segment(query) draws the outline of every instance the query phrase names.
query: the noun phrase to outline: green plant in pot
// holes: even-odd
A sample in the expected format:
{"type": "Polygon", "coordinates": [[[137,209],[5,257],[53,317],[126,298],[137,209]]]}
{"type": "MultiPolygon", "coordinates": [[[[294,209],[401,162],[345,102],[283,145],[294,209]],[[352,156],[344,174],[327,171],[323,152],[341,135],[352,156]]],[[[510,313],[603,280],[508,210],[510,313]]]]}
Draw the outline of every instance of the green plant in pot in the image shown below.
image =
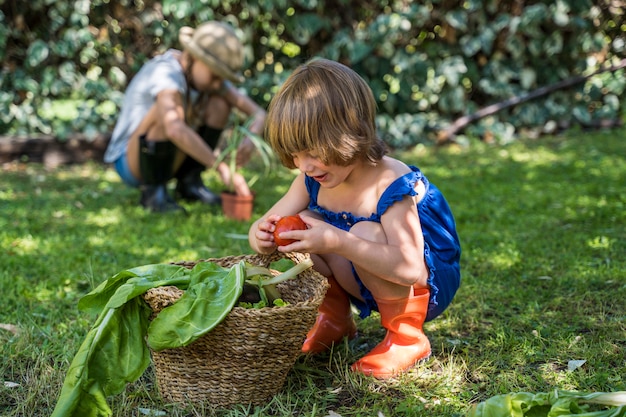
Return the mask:
{"type": "MultiPolygon", "coordinates": [[[[249,127],[253,120],[250,117],[242,122],[240,114],[233,114],[233,125],[229,136],[215,163],[216,167],[220,162],[225,162],[230,172],[231,179],[235,177],[235,173],[240,173],[240,168],[238,165],[238,155],[240,147],[245,140],[249,140],[259,156],[258,160],[262,163],[264,169],[263,173],[267,176],[275,160],[274,153],[269,145],[262,137],[250,131],[249,127]]],[[[246,221],[251,218],[254,201],[254,192],[252,191],[246,194],[236,193],[233,181],[221,193],[222,206],[225,216],[238,220],[246,221]]],[[[258,173],[247,181],[248,188],[252,188],[255,182],[258,180],[260,173],[258,173]]]]}

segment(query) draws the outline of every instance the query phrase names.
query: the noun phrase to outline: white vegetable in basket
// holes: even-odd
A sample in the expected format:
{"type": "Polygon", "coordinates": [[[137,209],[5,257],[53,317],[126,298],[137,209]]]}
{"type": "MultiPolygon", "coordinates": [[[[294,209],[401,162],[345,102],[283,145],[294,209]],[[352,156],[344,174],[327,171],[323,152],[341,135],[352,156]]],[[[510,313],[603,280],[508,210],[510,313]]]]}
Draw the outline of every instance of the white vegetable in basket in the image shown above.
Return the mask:
{"type": "Polygon", "coordinates": [[[245,283],[255,287],[259,294],[260,303],[252,305],[252,307],[261,307],[279,305],[285,304],[281,297],[282,297],[276,286],[280,283],[296,277],[298,275],[314,265],[312,260],[307,258],[288,270],[274,277],[270,270],[266,268],[249,264],[246,265],[246,278],[245,283]]]}

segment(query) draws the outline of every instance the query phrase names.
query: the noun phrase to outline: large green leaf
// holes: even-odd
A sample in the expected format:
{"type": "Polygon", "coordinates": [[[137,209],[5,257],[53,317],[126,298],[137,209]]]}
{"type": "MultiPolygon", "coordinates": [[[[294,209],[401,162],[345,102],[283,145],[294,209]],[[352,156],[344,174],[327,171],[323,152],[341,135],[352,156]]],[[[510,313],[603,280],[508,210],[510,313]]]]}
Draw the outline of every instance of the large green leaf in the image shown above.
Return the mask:
{"type": "Polygon", "coordinates": [[[221,322],[232,309],[242,292],[245,278],[245,263],[242,261],[231,268],[222,268],[215,264],[202,262],[195,265],[191,272],[191,282],[182,297],[174,304],[162,310],[152,322],[148,330],[148,343],[153,349],[158,351],[164,349],[185,346],[194,341],[211,330],[221,322]]]}
{"type": "Polygon", "coordinates": [[[525,392],[520,392],[498,395],[490,398],[474,406],[467,415],[467,417],[556,417],[561,416],[566,417],[578,415],[588,417],[626,417],[626,392],[615,392],[611,393],[599,392],[582,392],[558,390],[548,392],[533,393],[525,392]],[[601,404],[597,411],[590,411],[590,404],[601,404]]]}
{"type": "Polygon", "coordinates": [[[99,313],[106,308],[114,308],[118,307],[135,296],[141,294],[151,288],[164,285],[180,285],[189,274],[189,270],[179,265],[165,264],[152,264],[121,271],[103,282],[96,288],[80,299],[78,305],[79,309],[93,313],[99,313]]]}
{"type": "Polygon", "coordinates": [[[106,309],[90,330],[74,358],[66,375],[59,399],[51,417],[110,417],[111,411],[106,401],[106,397],[121,392],[127,384],[139,378],[150,364],[150,353],[144,341],[150,313],[150,309],[139,299],[131,301],[118,309],[106,309]]]}
{"type": "Polygon", "coordinates": [[[157,348],[171,348],[183,346],[193,341],[217,325],[229,313],[241,294],[245,277],[245,265],[243,261],[231,268],[224,268],[214,263],[200,262],[191,270],[181,266],[168,264],[147,265],[120,272],[107,280],[79,301],[81,309],[101,312],[74,358],[67,373],[53,417],[107,417],[112,414],[105,397],[121,392],[127,384],[138,379],[150,364],[150,351],[145,341],[150,328],[153,332],[151,345],[157,348]],[[140,297],[146,290],[164,285],[176,285],[187,290],[178,302],[162,311],[150,326],[149,319],[152,311],[140,297]]]}

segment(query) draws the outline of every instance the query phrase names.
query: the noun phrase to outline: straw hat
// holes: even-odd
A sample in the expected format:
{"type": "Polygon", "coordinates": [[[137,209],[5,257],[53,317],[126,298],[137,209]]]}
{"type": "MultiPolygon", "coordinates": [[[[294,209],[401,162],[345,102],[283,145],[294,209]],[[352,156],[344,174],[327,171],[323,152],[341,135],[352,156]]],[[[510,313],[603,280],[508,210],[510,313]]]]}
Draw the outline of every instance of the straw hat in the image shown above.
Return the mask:
{"type": "Polygon", "coordinates": [[[202,24],[195,29],[188,27],[182,27],[179,32],[179,40],[183,47],[188,51],[196,58],[202,61],[219,76],[232,82],[239,83],[243,82],[244,78],[240,71],[243,64],[243,46],[237,37],[232,27],[227,24],[215,21],[211,21],[202,24]]]}

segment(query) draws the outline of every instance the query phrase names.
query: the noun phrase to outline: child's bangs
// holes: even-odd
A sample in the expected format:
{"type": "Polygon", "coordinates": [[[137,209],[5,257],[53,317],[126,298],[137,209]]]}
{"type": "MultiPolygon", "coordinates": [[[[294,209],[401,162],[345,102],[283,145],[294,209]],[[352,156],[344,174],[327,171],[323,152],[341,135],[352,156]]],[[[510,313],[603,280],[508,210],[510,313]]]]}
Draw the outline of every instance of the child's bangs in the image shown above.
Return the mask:
{"type": "Polygon", "coordinates": [[[308,132],[301,128],[303,126],[294,119],[293,115],[282,115],[280,119],[275,122],[271,129],[270,135],[271,134],[277,146],[276,150],[290,155],[310,149],[310,140],[308,132]]]}

